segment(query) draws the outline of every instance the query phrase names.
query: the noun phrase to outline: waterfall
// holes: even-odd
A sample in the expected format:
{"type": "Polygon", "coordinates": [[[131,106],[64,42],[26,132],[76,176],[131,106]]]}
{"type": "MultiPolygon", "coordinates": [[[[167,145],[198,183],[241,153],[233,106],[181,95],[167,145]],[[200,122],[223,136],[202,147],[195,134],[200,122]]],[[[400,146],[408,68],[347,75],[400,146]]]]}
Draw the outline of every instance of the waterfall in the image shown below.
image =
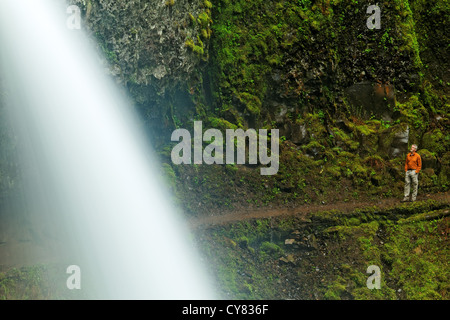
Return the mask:
{"type": "Polygon", "coordinates": [[[63,4],[50,0],[0,0],[0,70],[5,92],[2,96],[10,114],[10,120],[18,135],[20,162],[23,174],[26,211],[32,221],[46,220],[50,226],[62,260],[81,269],[81,290],[92,290],[92,297],[98,299],[215,299],[215,291],[181,214],[171,202],[171,194],[165,189],[156,158],[152,153],[129,101],[118,86],[107,76],[89,39],[81,30],[70,30],[66,25],[67,15],[63,4]]]}

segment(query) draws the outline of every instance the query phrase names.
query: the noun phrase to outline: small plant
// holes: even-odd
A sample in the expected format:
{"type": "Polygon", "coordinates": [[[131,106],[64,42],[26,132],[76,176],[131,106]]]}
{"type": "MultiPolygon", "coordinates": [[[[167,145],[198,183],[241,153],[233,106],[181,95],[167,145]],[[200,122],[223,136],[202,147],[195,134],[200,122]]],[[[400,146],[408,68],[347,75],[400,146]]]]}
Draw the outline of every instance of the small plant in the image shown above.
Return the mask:
{"type": "Polygon", "coordinates": [[[190,38],[188,38],[185,42],[185,46],[191,49],[192,51],[200,56],[202,56],[204,53],[203,42],[197,37],[198,42],[199,40],[199,45],[195,44],[194,40],[190,38]]]}
{"type": "Polygon", "coordinates": [[[209,9],[213,8],[212,7],[212,3],[210,1],[206,0],[204,0],[204,6],[209,9]]]}
{"type": "Polygon", "coordinates": [[[279,246],[274,243],[266,241],[261,244],[261,248],[260,249],[263,254],[266,254],[271,256],[275,258],[277,258],[282,255],[283,255],[283,251],[279,246]]]}

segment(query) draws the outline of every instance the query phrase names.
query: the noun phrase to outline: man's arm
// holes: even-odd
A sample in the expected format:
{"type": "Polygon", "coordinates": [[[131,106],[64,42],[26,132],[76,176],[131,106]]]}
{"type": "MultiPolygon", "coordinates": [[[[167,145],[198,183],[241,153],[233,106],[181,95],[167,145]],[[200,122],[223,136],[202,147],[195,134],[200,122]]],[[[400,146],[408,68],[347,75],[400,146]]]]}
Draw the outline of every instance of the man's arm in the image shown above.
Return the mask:
{"type": "Polygon", "coordinates": [[[419,173],[422,167],[422,165],[421,158],[419,154],[417,154],[417,164],[416,173],[419,173]]]}

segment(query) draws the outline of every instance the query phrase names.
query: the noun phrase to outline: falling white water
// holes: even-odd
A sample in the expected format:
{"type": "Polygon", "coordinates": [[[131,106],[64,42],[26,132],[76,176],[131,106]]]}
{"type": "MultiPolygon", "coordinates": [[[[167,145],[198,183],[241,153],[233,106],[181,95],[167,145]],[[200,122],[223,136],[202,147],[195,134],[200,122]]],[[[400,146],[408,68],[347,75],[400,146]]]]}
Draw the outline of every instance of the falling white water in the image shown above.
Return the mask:
{"type": "Polygon", "coordinates": [[[5,83],[7,103],[22,146],[21,162],[28,188],[26,194],[28,210],[35,220],[46,219],[57,232],[63,255],[70,258],[70,264],[81,266],[81,290],[94,289],[94,298],[131,299],[215,299],[214,291],[181,217],[171,204],[159,176],[155,161],[139,129],[139,125],[126,99],[104,74],[97,57],[81,30],[69,30],[66,26],[67,14],[61,2],[49,0],[0,0],[0,72],[5,83]]]}

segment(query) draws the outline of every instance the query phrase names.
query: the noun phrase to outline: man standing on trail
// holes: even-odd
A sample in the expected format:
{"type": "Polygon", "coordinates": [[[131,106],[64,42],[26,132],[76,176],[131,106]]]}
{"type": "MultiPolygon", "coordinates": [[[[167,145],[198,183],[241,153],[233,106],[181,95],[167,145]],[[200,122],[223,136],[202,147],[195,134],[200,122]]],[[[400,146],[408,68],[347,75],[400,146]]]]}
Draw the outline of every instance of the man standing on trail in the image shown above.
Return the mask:
{"type": "Polygon", "coordinates": [[[417,196],[418,186],[418,173],[420,172],[422,165],[421,157],[417,152],[416,154],[417,149],[417,145],[413,144],[410,149],[410,153],[408,153],[406,157],[405,168],[405,173],[406,171],[405,178],[404,198],[402,202],[410,201],[409,200],[411,185],[412,183],[412,196],[411,201],[415,201],[417,196]]]}

